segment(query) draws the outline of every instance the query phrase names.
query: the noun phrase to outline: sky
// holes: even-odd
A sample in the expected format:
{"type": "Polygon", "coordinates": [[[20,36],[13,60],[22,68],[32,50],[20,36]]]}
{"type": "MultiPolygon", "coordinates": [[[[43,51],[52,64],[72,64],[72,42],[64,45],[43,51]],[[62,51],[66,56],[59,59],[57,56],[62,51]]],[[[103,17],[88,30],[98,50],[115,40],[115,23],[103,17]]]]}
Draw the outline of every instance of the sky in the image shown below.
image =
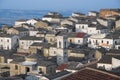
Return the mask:
{"type": "Polygon", "coordinates": [[[120,0],[0,0],[0,9],[22,9],[37,10],[72,10],[76,11],[79,10],[83,11],[92,10],[97,10],[97,11],[102,8],[120,8],[120,0]]]}

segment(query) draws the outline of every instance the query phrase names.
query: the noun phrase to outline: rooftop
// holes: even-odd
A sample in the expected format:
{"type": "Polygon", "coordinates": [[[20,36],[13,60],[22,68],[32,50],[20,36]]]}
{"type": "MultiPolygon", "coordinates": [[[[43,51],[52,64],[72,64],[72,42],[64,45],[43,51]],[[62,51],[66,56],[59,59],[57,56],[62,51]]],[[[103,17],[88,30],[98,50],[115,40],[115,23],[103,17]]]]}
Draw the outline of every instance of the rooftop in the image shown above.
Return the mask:
{"type": "Polygon", "coordinates": [[[38,66],[44,66],[48,67],[49,66],[54,65],[56,64],[50,61],[38,61],[37,65],[38,63],[38,66]]]}
{"type": "Polygon", "coordinates": [[[114,31],[116,32],[112,32],[105,37],[105,38],[110,39],[120,39],[120,34],[119,36],[120,32],[114,31]]]}
{"type": "Polygon", "coordinates": [[[27,31],[29,30],[23,27],[15,27],[17,28],[13,28],[19,31],[27,31]]]}
{"type": "Polygon", "coordinates": [[[112,56],[110,55],[111,56],[106,55],[108,56],[104,55],[102,57],[98,62],[99,63],[112,64],[112,56]]]}
{"type": "Polygon", "coordinates": [[[10,38],[14,36],[14,35],[7,34],[1,33],[0,32],[0,37],[5,37],[10,38]]]}
{"type": "Polygon", "coordinates": [[[52,45],[49,43],[40,43],[36,42],[31,45],[32,46],[40,46],[46,48],[48,48],[52,45]]]}
{"type": "Polygon", "coordinates": [[[29,66],[36,65],[38,63],[36,62],[29,61],[25,61],[20,63],[18,63],[24,66],[29,66]]]}
{"type": "Polygon", "coordinates": [[[103,55],[103,57],[97,62],[99,63],[112,64],[112,58],[120,59],[120,56],[116,55],[103,55]]]}
{"type": "Polygon", "coordinates": [[[78,32],[80,33],[77,33],[76,37],[79,38],[83,38],[86,34],[87,33],[78,32]]]}
{"type": "Polygon", "coordinates": [[[47,18],[62,18],[62,16],[58,15],[45,15],[42,17],[47,18]]]}
{"type": "Polygon", "coordinates": [[[106,54],[107,54],[110,55],[108,54],[113,55],[120,55],[120,50],[111,49],[107,51],[106,54]]]}
{"type": "Polygon", "coordinates": [[[70,61],[72,62],[68,62],[68,64],[67,69],[74,70],[81,67],[83,64],[79,62],[70,61]]]}
{"type": "Polygon", "coordinates": [[[56,70],[65,70],[63,69],[67,68],[68,64],[62,64],[56,68],[58,69],[56,70]]]}
{"type": "Polygon", "coordinates": [[[45,38],[41,37],[31,36],[28,36],[20,38],[20,40],[43,40],[45,38]]]}
{"type": "Polygon", "coordinates": [[[43,59],[44,58],[40,55],[35,53],[33,54],[29,54],[31,55],[26,56],[26,58],[31,58],[39,60],[43,59]]]}
{"type": "Polygon", "coordinates": [[[68,74],[70,74],[70,72],[66,71],[62,71],[60,72],[59,72],[55,74],[51,74],[46,76],[47,78],[51,80],[54,79],[64,76],[68,74]]]}
{"type": "Polygon", "coordinates": [[[83,68],[85,69],[81,69],[81,70],[66,77],[61,80],[120,80],[120,76],[115,75],[102,71],[90,68],[83,68]]]}

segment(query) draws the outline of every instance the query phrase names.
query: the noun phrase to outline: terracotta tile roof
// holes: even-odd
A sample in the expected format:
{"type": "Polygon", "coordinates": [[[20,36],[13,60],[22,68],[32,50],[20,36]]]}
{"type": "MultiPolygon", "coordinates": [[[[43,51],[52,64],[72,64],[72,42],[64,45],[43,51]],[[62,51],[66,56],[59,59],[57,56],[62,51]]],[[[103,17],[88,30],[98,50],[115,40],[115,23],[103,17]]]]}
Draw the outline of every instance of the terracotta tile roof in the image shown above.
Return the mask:
{"type": "Polygon", "coordinates": [[[83,69],[78,72],[72,74],[60,80],[120,80],[120,76],[115,75],[102,71],[90,68],[85,68],[83,69]]]}
{"type": "Polygon", "coordinates": [[[61,71],[65,69],[68,65],[66,64],[62,64],[56,68],[58,69],[56,70],[61,70],[61,71]]]}
{"type": "Polygon", "coordinates": [[[80,32],[78,33],[77,33],[76,37],[81,38],[82,38],[87,34],[85,33],[80,32]]]}

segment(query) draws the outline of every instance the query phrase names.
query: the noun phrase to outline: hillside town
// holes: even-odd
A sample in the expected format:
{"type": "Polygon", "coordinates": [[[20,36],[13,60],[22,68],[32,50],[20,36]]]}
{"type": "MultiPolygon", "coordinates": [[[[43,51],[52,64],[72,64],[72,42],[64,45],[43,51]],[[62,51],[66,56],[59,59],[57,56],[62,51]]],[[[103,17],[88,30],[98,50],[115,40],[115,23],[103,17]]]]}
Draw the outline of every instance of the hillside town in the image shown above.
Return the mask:
{"type": "Polygon", "coordinates": [[[88,12],[88,14],[86,14],[78,12],[73,12],[71,16],[66,17],[58,12],[48,12],[48,14],[46,14],[41,18],[26,19],[16,20],[14,25],[12,26],[4,25],[3,24],[1,29],[0,30],[0,80],[120,80],[120,9],[100,9],[100,11],[99,12],[93,11],[88,12]]]}

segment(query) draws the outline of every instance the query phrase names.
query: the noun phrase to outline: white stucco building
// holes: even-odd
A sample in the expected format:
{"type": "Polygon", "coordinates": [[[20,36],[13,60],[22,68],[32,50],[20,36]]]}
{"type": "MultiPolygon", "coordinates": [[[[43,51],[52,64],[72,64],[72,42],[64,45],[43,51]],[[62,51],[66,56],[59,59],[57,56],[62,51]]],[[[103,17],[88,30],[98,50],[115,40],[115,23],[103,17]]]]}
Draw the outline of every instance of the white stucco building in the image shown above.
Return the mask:
{"type": "Polygon", "coordinates": [[[110,70],[120,67],[120,56],[108,55],[104,56],[103,56],[101,60],[97,63],[97,68],[105,69],[106,70],[110,70]]]}
{"type": "Polygon", "coordinates": [[[98,16],[99,14],[99,12],[94,11],[90,11],[89,13],[88,11],[88,16],[98,16]]]}
{"type": "Polygon", "coordinates": [[[60,22],[62,19],[62,15],[60,13],[54,12],[49,12],[47,15],[43,16],[42,20],[45,21],[56,23],[60,23],[60,22]]]}
{"type": "Polygon", "coordinates": [[[77,23],[75,27],[77,33],[78,32],[83,32],[91,35],[96,34],[108,33],[108,28],[99,24],[89,24],[89,22],[83,22],[81,23],[77,23]]]}
{"type": "Polygon", "coordinates": [[[79,45],[87,44],[87,34],[85,33],[79,33],[81,32],[77,33],[75,37],[74,38],[75,43],[73,44],[81,44],[79,45]]]}
{"type": "Polygon", "coordinates": [[[75,26],[76,32],[82,32],[87,33],[87,31],[89,24],[86,22],[80,22],[82,23],[77,23],[75,26]]]}
{"type": "Polygon", "coordinates": [[[37,30],[30,30],[29,32],[29,36],[36,36],[39,31],[37,30]]]}
{"type": "Polygon", "coordinates": [[[7,50],[15,49],[18,45],[19,39],[19,37],[14,35],[0,34],[0,49],[7,50]]]}
{"type": "Polygon", "coordinates": [[[19,48],[22,49],[29,49],[30,45],[31,45],[35,42],[41,43],[44,42],[44,38],[42,37],[29,36],[28,37],[24,37],[20,38],[19,44],[19,48]]]}
{"type": "Polygon", "coordinates": [[[77,12],[73,12],[75,13],[72,13],[72,17],[85,17],[86,15],[82,13],[77,12]]]}
{"type": "Polygon", "coordinates": [[[101,25],[95,24],[91,24],[93,25],[89,25],[87,32],[87,33],[91,35],[96,34],[104,34],[105,32],[105,34],[109,32],[107,31],[109,31],[107,27],[101,25]]]}
{"type": "Polygon", "coordinates": [[[114,33],[109,33],[111,34],[99,34],[91,36],[88,38],[88,47],[94,48],[98,48],[103,47],[107,49],[113,49],[116,47],[114,46],[120,43],[120,38],[118,34],[114,33]]]}
{"type": "Polygon", "coordinates": [[[39,21],[39,19],[27,19],[23,20],[16,20],[15,22],[15,26],[21,25],[24,24],[28,24],[33,25],[39,21]]]}
{"type": "Polygon", "coordinates": [[[30,19],[25,22],[28,24],[33,25],[39,21],[38,19],[30,19]]]}
{"type": "Polygon", "coordinates": [[[15,22],[15,26],[21,25],[26,23],[27,20],[26,19],[24,20],[16,20],[15,22]]]}

